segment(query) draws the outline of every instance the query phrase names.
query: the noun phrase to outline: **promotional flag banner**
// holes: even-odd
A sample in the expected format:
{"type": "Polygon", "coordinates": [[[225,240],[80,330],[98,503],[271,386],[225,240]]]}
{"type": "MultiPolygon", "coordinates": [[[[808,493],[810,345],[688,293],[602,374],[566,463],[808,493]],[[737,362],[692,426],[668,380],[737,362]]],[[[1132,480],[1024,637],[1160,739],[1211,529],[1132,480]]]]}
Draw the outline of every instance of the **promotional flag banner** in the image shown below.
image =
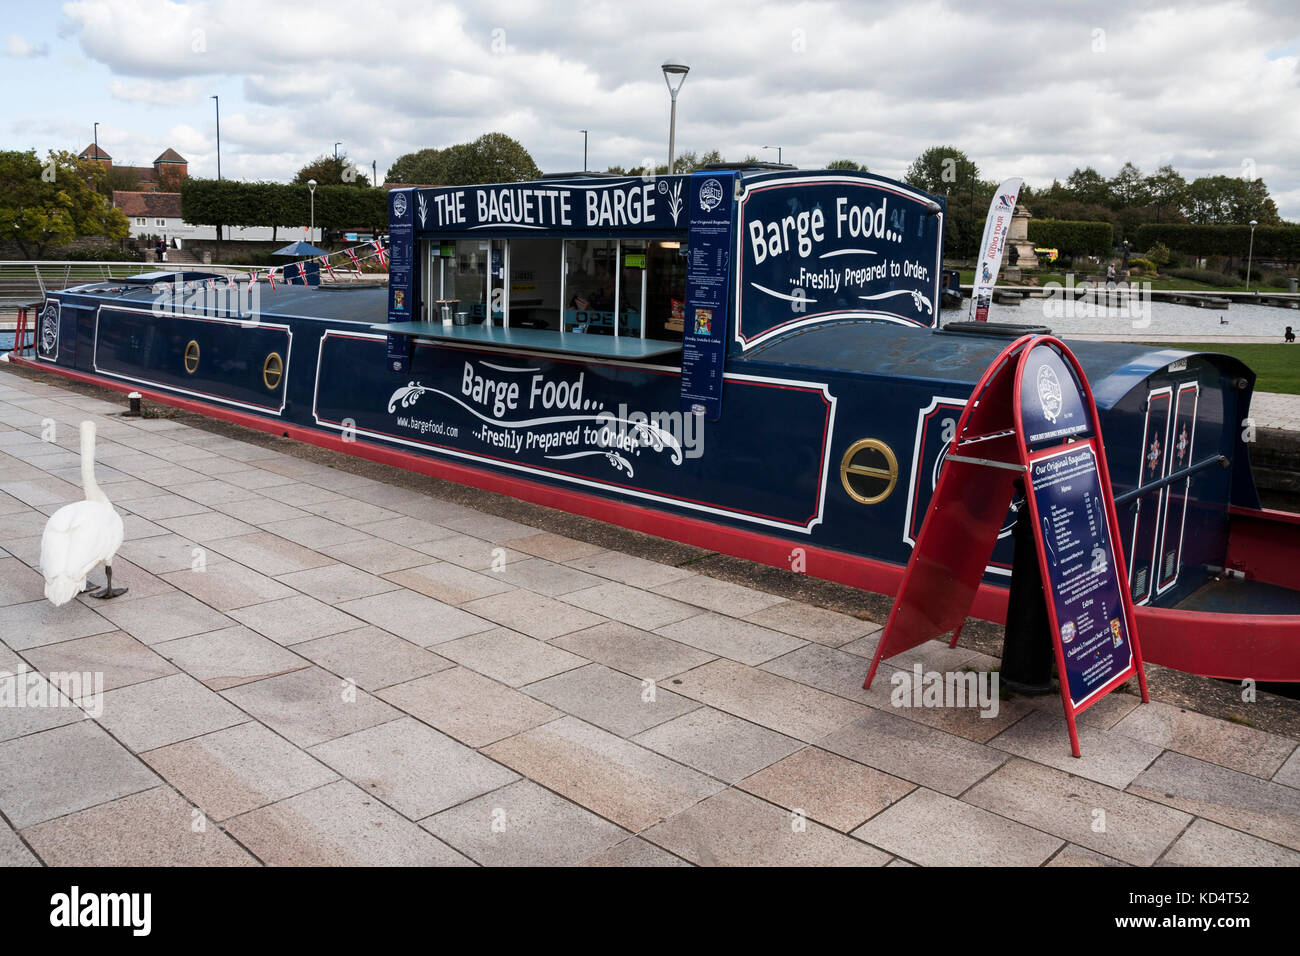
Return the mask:
{"type": "Polygon", "coordinates": [[[1023,180],[1019,178],[1010,178],[1000,185],[991,202],[982,238],[972,292],[971,302],[976,321],[986,321],[992,294],[1000,268],[1005,248],[1006,239],[1023,180]]]}

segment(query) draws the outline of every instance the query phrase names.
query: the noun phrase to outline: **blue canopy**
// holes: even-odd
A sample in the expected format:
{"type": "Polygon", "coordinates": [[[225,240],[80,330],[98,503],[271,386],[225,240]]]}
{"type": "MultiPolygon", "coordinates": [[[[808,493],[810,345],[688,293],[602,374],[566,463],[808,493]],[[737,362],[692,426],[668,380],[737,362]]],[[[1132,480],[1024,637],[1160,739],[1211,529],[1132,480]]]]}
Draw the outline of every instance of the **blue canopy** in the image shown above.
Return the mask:
{"type": "Polygon", "coordinates": [[[271,255],[278,256],[316,256],[327,255],[326,251],[304,241],[297,241],[271,253],[271,255]]]}

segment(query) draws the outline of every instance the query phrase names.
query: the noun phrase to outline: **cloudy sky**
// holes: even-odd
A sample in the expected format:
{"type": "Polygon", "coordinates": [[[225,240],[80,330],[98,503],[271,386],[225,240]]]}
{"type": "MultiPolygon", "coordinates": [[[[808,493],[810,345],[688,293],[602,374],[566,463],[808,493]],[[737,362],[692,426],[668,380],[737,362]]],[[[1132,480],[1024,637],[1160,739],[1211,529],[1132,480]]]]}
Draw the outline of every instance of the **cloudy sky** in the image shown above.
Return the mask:
{"type": "Polygon", "coordinates": [[[812,168],[845,156],[894,177],[926,146],[950,142],[969,152],[987,179],[1018,175],[1040,185],[1088,163],[1108,176],[1129,159],[1146,171],[1170,162],[1188,176],[1253,172],[1265,180],[1285,217],[1300,221],[1300,4],[1296,0],[1174,3],[995,0],[991,2],[763,2],[759,0],[655,0],[649,3],[519,0],[300,0],[205,0],[84,0],[62,3],[0,1],[0,148],[82,149],[99,121],[99,142],[120,163],[144,165],[170,145],[188,158],[192,175],[217,172],[212,94],[220,95],[222,171],[226,177],[284,179],[335,144],[367,169],[415,148],[450,145],[496,129],[522,140],[545,172],[582,168],[582,128],[590,130],[590,168],[665,160],[669,99],[658,64],[674,57],[692,66],[679,100],[677,149],[719,149],[728,159],[756,153],[812,168]]]}

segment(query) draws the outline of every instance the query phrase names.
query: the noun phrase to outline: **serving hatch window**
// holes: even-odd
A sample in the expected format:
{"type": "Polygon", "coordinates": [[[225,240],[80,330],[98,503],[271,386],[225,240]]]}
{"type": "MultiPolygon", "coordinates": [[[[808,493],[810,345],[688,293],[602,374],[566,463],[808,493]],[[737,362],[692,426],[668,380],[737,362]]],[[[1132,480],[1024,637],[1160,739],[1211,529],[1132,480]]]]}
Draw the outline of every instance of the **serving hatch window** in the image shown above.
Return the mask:
{"type": "Polygon", "coordinates": [[[490,314],[492,325],[576,334],[614,335],[674,342],[682,339],[686,276],[686,263],[681,242],[643,239],[566,239],[534,238],[493,239],[428,240],[425,295],[429,301],[427,319],[439,322],[442,299],[453,313],[463,312],[465,324],[483,324],[490,314]]]}

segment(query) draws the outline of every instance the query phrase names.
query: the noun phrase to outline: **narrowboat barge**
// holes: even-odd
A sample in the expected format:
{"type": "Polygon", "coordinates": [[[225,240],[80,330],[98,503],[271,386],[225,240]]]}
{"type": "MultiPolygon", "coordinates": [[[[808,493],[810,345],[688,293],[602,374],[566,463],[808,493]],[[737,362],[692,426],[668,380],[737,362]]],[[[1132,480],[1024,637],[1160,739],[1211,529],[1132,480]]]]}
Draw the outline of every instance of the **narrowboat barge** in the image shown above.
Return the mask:
{"type": "MultiPolygon", "coordinates": [[[[944,200],[897,181],[855,172],[711,168],[688,176],[574,177],[489,186],[399,189],[390,194],[389,274],[386,289],[240,283],[223,298],[210,296],[209,272],[163,273],[51,292],[10,360],[342,451],[876,592],[895,593],[929,504],[953,429],[976,382],[1007,340],[998,326],[941,328],[944,200]]],[[[1145,657],[1157,663],[1215,678],[1300,681],[1300,516],[1261,509],[1247,451],[1253,372],[1228,355],[1066,339],[1088,375],[1099,410],[1145,657]]],[[[999,623],[1006,615],[1013,515],[989,557],[974,614],[999,623]]]]}

